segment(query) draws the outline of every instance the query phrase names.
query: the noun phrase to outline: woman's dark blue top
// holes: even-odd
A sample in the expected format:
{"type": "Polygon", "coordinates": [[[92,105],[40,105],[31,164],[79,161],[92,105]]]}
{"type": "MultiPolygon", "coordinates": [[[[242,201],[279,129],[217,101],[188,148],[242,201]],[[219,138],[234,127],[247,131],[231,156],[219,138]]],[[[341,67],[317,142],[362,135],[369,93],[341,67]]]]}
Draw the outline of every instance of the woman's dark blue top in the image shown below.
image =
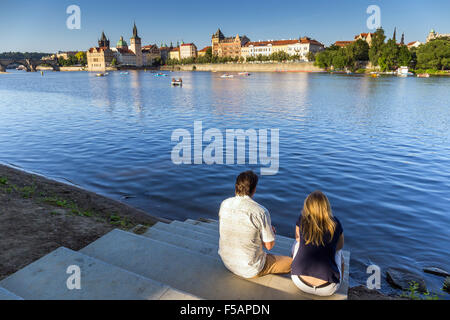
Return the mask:
{"type": "MultiPolygon", "coordinates": [[[[311,243],[306,245],[300,230],[300,245],[297,254],[292,263],[292,275],[303,276],[308,276],[327,281],[330,283],[340,283],[340,275],[338,267],[335,260],[336,252],[336,248],[343,231],[342,225],[338,219],[334,216],[334,220],[336,224],[335,232],[330,242],[331,235],[328,231],[324,236],[324,245],[317,246],[311,243]]],[[[302,215],[300,215],[296,225],[300,228],[302,215]]]]}

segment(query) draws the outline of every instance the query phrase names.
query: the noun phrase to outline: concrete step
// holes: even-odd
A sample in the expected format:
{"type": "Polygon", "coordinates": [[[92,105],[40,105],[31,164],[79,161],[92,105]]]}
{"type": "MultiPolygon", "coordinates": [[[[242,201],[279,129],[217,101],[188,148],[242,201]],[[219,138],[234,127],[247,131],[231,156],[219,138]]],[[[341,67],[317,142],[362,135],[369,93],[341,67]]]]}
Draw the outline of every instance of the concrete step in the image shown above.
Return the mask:
{"type": "MultiPolygon", "coordinates": [[[[188,229],[178,227],[172,224],[157,223],[157,224],[148,229],[148,231],[141,236],[143,236],[173,244],[187,249],[216,257],[218,257],[219,240],[217,236],[212,236],[208,234],[198,233],[188,229]]],[[[280,246],[277,246],[269,253],[279,255],[290,255],[290,249],[285,249],[280,246]]]]}
{"type": "MultiPolygon", "coordinates": [[[[142,236],[175,245],[179,247],[187,249],[196,252],[214,257],[220,259],[218,254],[219,246],[217,239],[212,240],[208,239],[206,240],[194,239],[189,237],[190,233],[189,230],[181,229],[171,226],[172,230],[163,230],[157,229],[153,227],[149,228],[147,232],[141,235],[142,236]]],[[[274,249],[270,253],[278,255],[288,255],[289,253],[274,249]]]]}
{"type": "MultiPolygon", "coordinates": [[[[219,222],[215,223],[198,221],[199,220],[186,219],[185,223],[191,224],[203,227],[211,230],[218,231],[219,231],[219,222]]],[[[276,234],[276,237],[277,241],[283,243],[289,244],[292,246],[294,240],[295,239],[276,234]]]]}
{"type": "Polygon", "coordinates": [[[185,235],[192,239],[202,241],[214,243],[218,243],[218,238],[216,234],[205,233],[194,230],[194,228],[189,228],[185,226],[181,226],[174,224],[157,223],[148,229],[156,229],[169,232],[174,232],[180,235],[185,235]]]}
{"type": "Polygon", "coordinates": [[[168,286],[96,259],[63,247],[61,247],[0,282],[1,286],[19,295],[27,300],[152,300],[183,299],[196,300],[194,296],[173,289],[168,286]],[[69,290],[67,286],[68,278],[73,274],[67,274],[68,266],[79,266],[81,273],[81,290],[69,290]]]}
{"type": "Polygon", "coordinates": [[[20,297],[9,291],[4,288],[0,287],[0,301],[13,300],[22,300],[24,299],[20,297]]]}
{"type": "MultiPolygon", "coordinates": [[[[186,230],[193,230],[197,232],[206,234],[214,237],[218,243],[219,237],[219,231],[204,227],[198,224],[193,224],[186,222],[174,221],[169,225],[173,225],[186,230]]],[[[281,238],[277,234],[276,238],[276,242],[274,252],[282,252],[281,254],[287,255],[291,255],[292,246],[294,242],[294,239],[285,240],[281,238]]]]}
{"type": "MultiPolygon", "coordinates": [[[[83,253],[119,267],[166,284],[173,288],[210,300],[285,300],[320,299],[301,292],[289,278],[271,275],[262,278],[247,280],[236,276],[229,272],[218,259],[178,247],[170,244],[140,236],[119,230],[114,230],[80,251],[83,253]]],[[[340,293],[326,299],[347,299],[347,288],[344,284],[340,293]]]]}

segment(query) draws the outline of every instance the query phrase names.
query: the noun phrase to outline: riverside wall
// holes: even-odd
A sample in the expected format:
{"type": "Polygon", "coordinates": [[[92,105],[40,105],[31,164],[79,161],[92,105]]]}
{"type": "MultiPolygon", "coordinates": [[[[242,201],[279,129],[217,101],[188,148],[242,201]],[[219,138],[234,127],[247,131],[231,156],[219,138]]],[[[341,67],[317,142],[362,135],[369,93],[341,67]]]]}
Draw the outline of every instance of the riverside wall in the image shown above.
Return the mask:
{"type": "Polygon", "coordinates": [[[313,62],[302,62],[300,63],[236,63],[214,64],[191,64],[185,65],[165,66],[161,67],[161,70],[179,71],[193,71],[216,72],[322,72],[326,70],[314,66],[313,62]]]}

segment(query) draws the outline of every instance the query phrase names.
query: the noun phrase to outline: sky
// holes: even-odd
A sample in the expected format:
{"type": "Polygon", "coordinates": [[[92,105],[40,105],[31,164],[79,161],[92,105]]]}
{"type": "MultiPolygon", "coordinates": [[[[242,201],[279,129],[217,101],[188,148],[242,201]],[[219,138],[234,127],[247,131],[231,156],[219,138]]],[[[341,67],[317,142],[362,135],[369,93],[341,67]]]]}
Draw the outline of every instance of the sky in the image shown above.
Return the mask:
{"type": "Polygon", "coordinates": [[[85,50],[96,45],[103,30],[111,42],[111,46],[115,46],[121,35],[129,43],[135,21],[144,45],[153,44],[185,42],[194,42],[199,49],[211,44],[211,36],[220,27],[225,36],[246,35],[253,41],[277,39],[291,39],[306,35],[328,45],[340,40],[353,40],[354,36],[363,32],[370,32],[366,22],[370,15],[366,12],[369,5],[378,5],[381,10],[381,24],[388,37],[392,36],[395,27],[397,27],[397,40],[404,31],[406,42],[424,41],[432,28],[441,33],[450,33],[450,0],[444,0],[313,0],[258,0],[230,0],[226,1],[208,0],[172,0],[168,1],[142,0],[89,0],[0,0],[0,52],[15,51],[55,52],[60,51],[85,50]],[[71,30],[67,28],[66,21],[70,15],[65,12],[70,5],[78,5],[81,10],[81,30],[71,30]]]}

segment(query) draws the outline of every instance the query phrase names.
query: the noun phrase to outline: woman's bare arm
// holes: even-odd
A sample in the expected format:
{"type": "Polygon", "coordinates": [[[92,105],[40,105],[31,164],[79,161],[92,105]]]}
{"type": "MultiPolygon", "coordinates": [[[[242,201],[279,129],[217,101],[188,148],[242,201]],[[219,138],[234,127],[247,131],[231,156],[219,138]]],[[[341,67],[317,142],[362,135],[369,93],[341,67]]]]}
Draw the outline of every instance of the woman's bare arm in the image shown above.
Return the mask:
{"type": "Polygon", "coordinates": [[[344,234],[342,234],[338,242],[336,249],[336,251],[342,250],[343,249],[345,240],[344,239],[344,234]]]}
{"type": "Polygon", "coordinates": [[[298,226],[296,226],[296,233],[295,237],[297,242],[300,242],[300,230],[298,226]]]}

